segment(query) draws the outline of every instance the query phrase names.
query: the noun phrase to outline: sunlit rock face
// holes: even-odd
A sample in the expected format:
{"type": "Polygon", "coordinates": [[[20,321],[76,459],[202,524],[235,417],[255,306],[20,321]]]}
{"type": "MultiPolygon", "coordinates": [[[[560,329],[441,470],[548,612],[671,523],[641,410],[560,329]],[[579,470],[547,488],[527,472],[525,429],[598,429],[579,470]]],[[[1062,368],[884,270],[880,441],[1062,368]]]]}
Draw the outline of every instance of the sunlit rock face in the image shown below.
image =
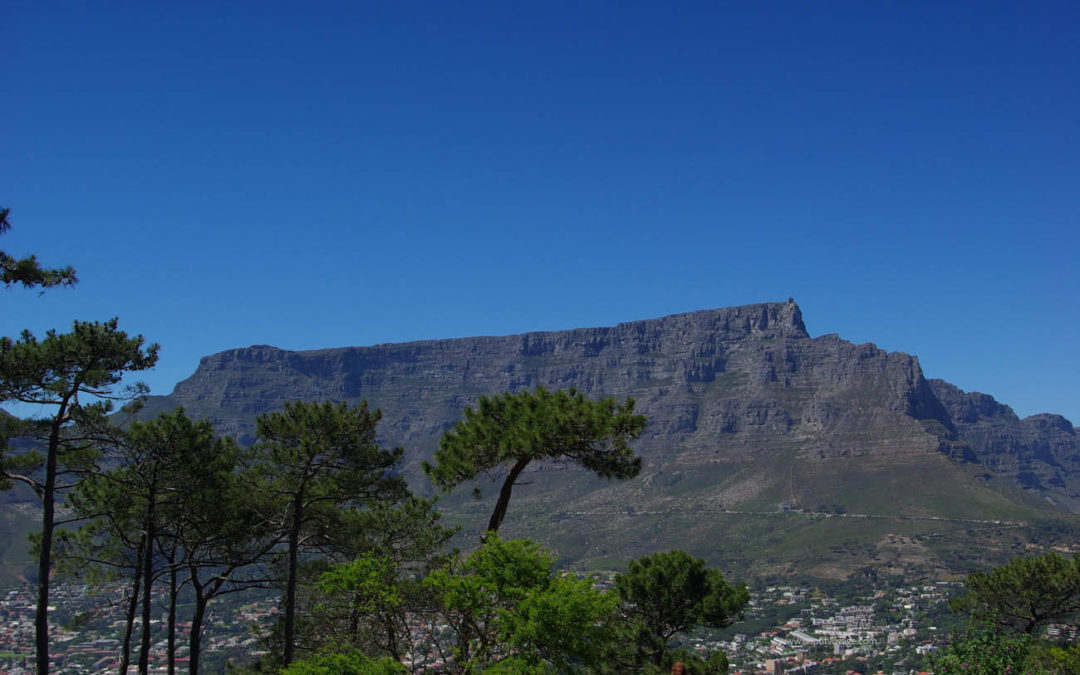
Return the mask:
{"type": "Polygon", "coordinates": [[[915,356],[847,342],[834,334],[810,338],[798,305],[790,301],[700,311],[606,327],[293,352],[263,345],[226,351],[203,358],[196,372],[168,396],[150,398],[148,413],[183,405],[191,414],[211,419],[222,433],[235,434],[242,442],[254,441],[254,417],[295,400],[368,401],[384,413],[379,432],[384,443],[405,446],[409,474],[434,451],[438,438],[477,397],[537,387],[576,388],[590,396],[634,397],[650,423],[638,446],[648,465],[737,462],[783,450],[806,462],[865,457],[944,453],[958,462],[977,462],[1025,487],[1046,490],[1065,507],[1076,510],[1076,483],[1080,446],[1074,426],[1059,416],[1039,415],[1023,420],[988,395],[966,393],[945,382],[925,379],[915,356]]]}

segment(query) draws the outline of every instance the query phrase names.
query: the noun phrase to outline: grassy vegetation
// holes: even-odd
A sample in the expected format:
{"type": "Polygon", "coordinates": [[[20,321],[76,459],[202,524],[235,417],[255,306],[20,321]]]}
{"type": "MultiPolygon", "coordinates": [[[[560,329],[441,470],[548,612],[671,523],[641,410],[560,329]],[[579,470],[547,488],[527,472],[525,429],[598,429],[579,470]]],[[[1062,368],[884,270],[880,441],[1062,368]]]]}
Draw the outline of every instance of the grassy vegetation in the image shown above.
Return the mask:
{"type": "MultiPolygon", "coordinates": [[[[928,455],[821,460],[805,460],[790,446],[779,446],[752,462],[681,465],[678,460],[646,467],[639,479],[609,483],[581,471],[549,466],[525,473],[515,491],[502,534],[508,538],[524,537],[548,543],[566,566],[619,571],[641,554],[678,548],[700,557],[741,579],[768,576],[839,580],[860,577],[868,567],[887,575],[904,574],[914,578],[956,577],[981,567],[997,565],[1024,551],[1080,541],[1080,518],[1036,508],[1032,496],[1017,488],[1009,491],[975,467],[958,464],[943,456],[928,455]],[[994,520],[1028,523],[1021,527],[981,522],[994,520]],[[782,502],[809,512],[782,512],[782,502]]],[[[440,499],[448,523],[464,528],[455,543],[465,549],[474,547],[491,510],[499,484],[482,481],[484,497],[476,501],[464,487],[440,499]]],[[[10,584],[29,560],[26,533],[35,529],[31,521],[6,512],[0,520],[0,572],[10,584]]]]}
{"type": "Polygon", "coordinates": [[[0,585],[9,585],[25,583],[27,574],[34,572],[28,536],[30,533],[39,531],[40,523],[31,505],[7,504],[0,516],[0,585]]]}
{"type": "MultiPolygon", "coordinates": [[[[531,538],[551,543],[565,564],[596,569],[622,569],[628,561],[644,553],[680,548],[742,579],[758,575],[841,580],[855,578],[872,569],[875,573],[920,578],[956,578],[978,567],[1000,564],[1028,548],[1075,542],[1080,536],[1080,520],[1067,513],[1057,517],[1024,501],[1012,499],[970,469],[943,456],[919,455],[807,461],[790,448],[778,448],[752,462],[681,465],[676,461],[646,468],[634,481],[605,483],[575,471],[532,472],[517,489],[505,526],[505,536],[531,538]],[[781,503],[791,504],[796,511],[782,512],[781,503]]],[[[468,523],[487,516],[491,501],[464,500],[455,495],[445,503],[468,523]]]]}

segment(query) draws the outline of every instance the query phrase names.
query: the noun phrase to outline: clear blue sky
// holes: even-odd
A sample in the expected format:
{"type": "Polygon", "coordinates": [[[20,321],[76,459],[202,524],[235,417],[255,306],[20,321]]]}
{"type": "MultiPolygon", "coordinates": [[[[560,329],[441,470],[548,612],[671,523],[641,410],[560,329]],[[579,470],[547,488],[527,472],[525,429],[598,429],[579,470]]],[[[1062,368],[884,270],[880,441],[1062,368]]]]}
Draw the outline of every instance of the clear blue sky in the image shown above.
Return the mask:
{"type": "Polygon", "coordinates": [[[0,6],[5,43],[0,58],[0,204],[13,209],[0,249],[78,267],[79,286],[45,293],[3,290],[0,335],[120,316],[121,326],[162,344],[160,365],[144,378],[156,393],[167,393],[209,353],[258,343],[304,349],[603,325],[699,309],[796,298],[812,335],[828,333],[918,355],[926,374],[993,395],[1023,415],[1052,410],[1080,424],[1080,233],[1080,2],[1056,2],[195,2],[175,3],[8,0],[0,6]]]}

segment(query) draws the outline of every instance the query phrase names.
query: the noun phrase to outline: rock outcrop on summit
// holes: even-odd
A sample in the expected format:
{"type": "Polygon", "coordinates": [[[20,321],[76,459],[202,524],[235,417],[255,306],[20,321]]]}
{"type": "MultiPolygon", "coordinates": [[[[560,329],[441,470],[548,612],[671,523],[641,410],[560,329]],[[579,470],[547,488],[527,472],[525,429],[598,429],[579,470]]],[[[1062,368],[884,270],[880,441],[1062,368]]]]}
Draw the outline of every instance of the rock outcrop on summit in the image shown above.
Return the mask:
{"type": "Polygon", "coordinates": [[[964,392],[943,380],[930,380],[931,388],[946,410],[966,453],[965,458],[977,463],[993,473],[1009,477],[1023,488],[1041,491],[1051,500],[1075,512],[1080,512],[1077,485],[1080,474],[1080,438],[1071,422],[1060,415],[1043,413],[1020,419],[1011,408],[985,394],[964,392]]]}

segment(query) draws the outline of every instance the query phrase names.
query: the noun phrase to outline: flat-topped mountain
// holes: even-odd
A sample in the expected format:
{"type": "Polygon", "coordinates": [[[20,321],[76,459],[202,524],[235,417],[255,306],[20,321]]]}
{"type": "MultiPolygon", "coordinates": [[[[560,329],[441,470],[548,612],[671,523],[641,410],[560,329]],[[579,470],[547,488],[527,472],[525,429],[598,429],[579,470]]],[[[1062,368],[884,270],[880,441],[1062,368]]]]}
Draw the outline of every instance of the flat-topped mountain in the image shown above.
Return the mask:
{"type": "MultiPolygon", "coordinates": [[[[852,563],[910,567],[913,560],[942,565],[944,547],[931,556],[921,534],[950,521],[963,528],[985,521],[1031,522],[1050,513],[1080,512],[1080,440],[1072,424],[1057,415],[1038,415],[1022,420],[988,395],[966,393],[945,382],[925,379],[916,357],[845,341],[834,334],[810,338],[798,306],[791,300],[681,314],[607,327],[294,352],[263,345],[231,350],[203,358],[196,372],[167,396],[148,399],[148,414],[182,405],[194,416],[210,418],[221,432],[252,442],[255,416],[295,400],[368,401],[384,412],[378,433],[383,444],[404,446],[409,477],[419,491],[427,489],[418,464],[433,453],[439,438],[479,396],[535,388],[576,388],[589,396],[633,397],[650,422],[637,448],[646,461],[640,478],[612,484],[560,465],[538,465],[515,495],[505,527],[507,536],[531,536],[553,543],[564,556],[587,561],[621,560],[648,550],[678,546],[740,566],[751,563],[730,545],[751,541],[775,570],[791,568],[781,554],[791,546],[799,547],[800,571],[846,575],[852,563]],[[839,531],[859,532],[860,560],[832,549],[839,531]],[[891,529],[859,527],[862,516],[901,517],[891,529]]],[[[448,499],[450,511],[473,528],[490,504],[448,499]]],[[[999,523],[1008,538],[1029,527],[999,523]]]]}

